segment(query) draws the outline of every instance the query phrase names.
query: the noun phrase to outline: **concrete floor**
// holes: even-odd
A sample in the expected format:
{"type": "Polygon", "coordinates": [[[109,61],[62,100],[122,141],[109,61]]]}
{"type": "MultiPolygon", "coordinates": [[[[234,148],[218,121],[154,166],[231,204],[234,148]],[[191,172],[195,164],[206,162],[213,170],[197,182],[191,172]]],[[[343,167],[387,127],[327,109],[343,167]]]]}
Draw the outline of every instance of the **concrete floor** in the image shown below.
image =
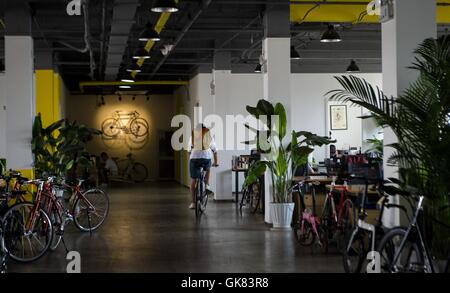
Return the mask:
{"type": "MultiPolygon", "coordinates": [[[[203,216],[200,222],[196,222],[194,211],[188,209],[188,189],[171,183],[145,185],[145,187],[122,187],[109,190],[111,203],[109,217],[101,228],[91,236],[80,232],[70,223],[65,236],[69,250],[77,250],[81,255],[81,272],[118,272],[199,273],[244,273],[265,272],[278,273],[311,272],[325,273],[332,272],[343,272],[342,257],[336,253],[325,255],[318,251],[302,247],[295,242],[292,232],[273,232],[264,223],[262,215],[254,215],[245,210],[241,216],[234,203],[210,201],[207,208],[207,214],[203,216]]],[[[20,264],[10,261],[9,272],[65,272],[67,264],[64,248],[61,244],[57,251],[46,255],[36,262],[29,264],[20,264]]]]}

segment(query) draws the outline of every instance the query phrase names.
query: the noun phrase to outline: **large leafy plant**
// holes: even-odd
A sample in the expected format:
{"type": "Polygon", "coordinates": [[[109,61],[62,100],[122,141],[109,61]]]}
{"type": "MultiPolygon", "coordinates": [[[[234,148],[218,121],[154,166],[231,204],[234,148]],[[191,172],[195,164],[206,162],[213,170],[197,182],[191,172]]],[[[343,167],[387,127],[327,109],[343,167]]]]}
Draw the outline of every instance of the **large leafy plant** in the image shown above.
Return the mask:
{"type": "Polygon", "coordinates": [[[35,119],[33,127],[32,149],[34,157],[34,166],[38,176],[63,176],[75,170],[77,166],[87,166],[90,164],[89,157],[86,147],[88,142],[92,139],[94,135],[98,135],[102,133],[97,130],[89,128],[84,125],[80,125],[75,122],[70,123],[69,121],[65,120],[58,121],[45,128],[42,125],[41,115],[39,113],[35,119]]]}
{"type": "MultiPolygon", "coordinates": [[[[387,97],[380,89],[372,87],[367,81],[353,76],[336,77],[343,88],[328,93],[330,99],[353,103],[371,111],[379,126],[391,128],[399,141],[389,146],[395,150],[393,155],[387,158],[388,162],[398,167],[401,180],[404,186],[411,186],[415,188],[428,199],[427,214],[442,222],[448,223],[450,218],[449,210],[444,210],[440,208],[450,203],[450,184],[448,184],[450,177],[450,35],[434,39],[426,39],[415,52],[416,58],[411,68],[420,72],[419,78],[397,98],[387,97]]],[[[433,247],[441,250],[438,246],[446,250],[446,244],[441,241],[446,235],[440,226],[433,225],[433,247]]]]}
{"type": "Polygon", "coordinates": [[[256,162],[250,166],[244,185],[248,186],[252,184],[268,170],[270,173],[272,181],[273,203],[287,203],[291,202],[290,195],[292,191],[292,180],[297,168],[307,163],[309,154],[313,152],[313,147],[326,145],[333,142],[327,137],[321,137],[309,132],[297,132],[293,131],[289,136],[287,132],[287,120],[285,108],[280,102],[274,106],[266,101],[260,100],[257,107],[247,107],[250,113],[258,119],[262,121],[268,127],[264,130],[254,130],[257,134],[256,141],[260,140],[258,145],[269,143],[270,147],[269,151],[265,148],[266,154],[263,155],[261,160],[256,162]],[[265,104],[266,111],[254,110],[265,104]],[[264,114],[273,114],[268,117],[264,114]],[[262,135],[263,131],[266,134],[262,135]]]}

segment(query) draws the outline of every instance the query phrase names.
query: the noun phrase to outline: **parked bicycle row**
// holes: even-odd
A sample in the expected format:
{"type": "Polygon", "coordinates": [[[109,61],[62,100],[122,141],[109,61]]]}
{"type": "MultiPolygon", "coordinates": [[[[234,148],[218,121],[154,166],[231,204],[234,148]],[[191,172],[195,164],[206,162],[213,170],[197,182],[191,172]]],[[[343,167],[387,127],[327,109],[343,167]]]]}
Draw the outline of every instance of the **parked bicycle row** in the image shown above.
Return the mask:
{"type": "MultiPolygon", "coordinates": [[[[424,227],[424,217],[431,217],[424,214],[425,198],[414,190],[406,191],[396,187],[401,183],[395,179],[384,181],[381,176],[372,177],[368,174],[380,174],[377,165],[364,164],[364,174],[348,174],[344,179],[333,176],[312,176],[296,177],[292,194],[298,210],[295,214],[292,225],[296,240],[303,248],[310,247],[314,252],[321,251],[328,254],[330,245],[334,245],[343,258],[343,267],[347,273],[378,272],[390,273],[399,272],[449,272],[450,262],[450,253],[445,262],[438,264],[437,258],[432,255],[429,239],[424,227]],[[402,226],[392,226],[386,219],[387,211],[398,213],[406,216],[408,222],[402,226]],[[321,197],[323,204],[319,213],[317,204],[319,188],[326,193],[321,197]],[[368,206],[370,206],[372,214],[376,208],[376,217],[369,219],[368,206]]],[[[240,205],[241,212],[245,206],[253,214],[261,210],[263,193],[262,178],[243,190],[243,195],[240,205]]],[[[438,222],[441,227],[450,231],[450,227],[446,223],[438,222]]],[[[444,206],[439,210],[444,211],[450,210],[450,206],[444,206]]],[[[437,222],[436,218],[431,220],[437,222]]]]}
{"type": "Polygon", "coordinates": [[[62,242],[68,252],[64,239],[64,232],[67,225],[71,222],[82,232],[87,232],[91,233],[96,230],[104,223],[109,211],[109,198],[105,191],[97,188],[86,189],[85,180],[78,180],[71,182],[55,177],[49,177],[45,179],[38,179],[30,180],[21,176],[19,172],[10,171],[6,176],[0,176],[0,182],[3,187],[0,191],[0,235],[1,271],[6,271],[6,265],[8,258],[20,262],[32,262],[42,257],[45,253],[55,251],[62,242]]]}

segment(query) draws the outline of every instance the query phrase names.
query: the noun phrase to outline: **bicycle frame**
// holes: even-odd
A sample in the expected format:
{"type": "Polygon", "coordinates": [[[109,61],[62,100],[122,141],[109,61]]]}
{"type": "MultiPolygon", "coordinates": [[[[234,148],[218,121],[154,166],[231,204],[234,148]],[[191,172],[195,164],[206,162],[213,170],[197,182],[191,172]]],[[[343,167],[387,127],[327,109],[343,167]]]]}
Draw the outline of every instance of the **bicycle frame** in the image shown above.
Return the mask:
{"type": "Polygon", "coordinates": [[[339,227],[341,225],[341,221],[343,216],[343,207],[346,200],[347,200],[348,190],[346,186],[342,187],[336,186],[333,182],[330,189],[330,190],[327,194],[325,199],[325,203],[322,212],[322,216],[323,216],[328,204],[330,204],[332,209],[332,219],[335,224],[339,227]],[[340,191],[339,210],[336,210],[336,206],[335,204],[333,191],[340,191]]]}
{"type": "Polygon", "coordinates": [[[389,271],[396,271],[395,268],[396,264],[400,257],[400,255],[407,241],[411,236],[412,233],[414,237],[418,237],[420,246],[419,248],[424,252],[425,269],[430,267],[431,273],[435,273],[435,268],[432,259],[431,254],[426,244],[425,244],[423,236],[420,227],[418,227],[417,222],[420,215],[422,213],[424,201],[424,196],[419,196],[417,207],[411,222],[409,225],[405,235],[400,244],[399,248],[394,255],[394,259],[389,268],[389,271]]]}

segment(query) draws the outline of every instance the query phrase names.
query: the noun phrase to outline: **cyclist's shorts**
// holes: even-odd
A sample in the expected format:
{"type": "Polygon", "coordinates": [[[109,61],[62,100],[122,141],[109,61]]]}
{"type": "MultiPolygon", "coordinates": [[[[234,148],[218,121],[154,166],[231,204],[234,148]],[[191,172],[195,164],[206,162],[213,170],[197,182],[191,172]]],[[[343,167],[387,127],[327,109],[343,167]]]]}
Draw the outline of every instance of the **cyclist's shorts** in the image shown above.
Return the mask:
{"type": "Polygon", "coordinates": [[[212,163],[210,159],[191,159],[189,165],[190,173],[190,177],[193,179],[200,179],[201,177],[200,167],[204,169],[204,171],[208,171],[211,167],[212,163]]]}

